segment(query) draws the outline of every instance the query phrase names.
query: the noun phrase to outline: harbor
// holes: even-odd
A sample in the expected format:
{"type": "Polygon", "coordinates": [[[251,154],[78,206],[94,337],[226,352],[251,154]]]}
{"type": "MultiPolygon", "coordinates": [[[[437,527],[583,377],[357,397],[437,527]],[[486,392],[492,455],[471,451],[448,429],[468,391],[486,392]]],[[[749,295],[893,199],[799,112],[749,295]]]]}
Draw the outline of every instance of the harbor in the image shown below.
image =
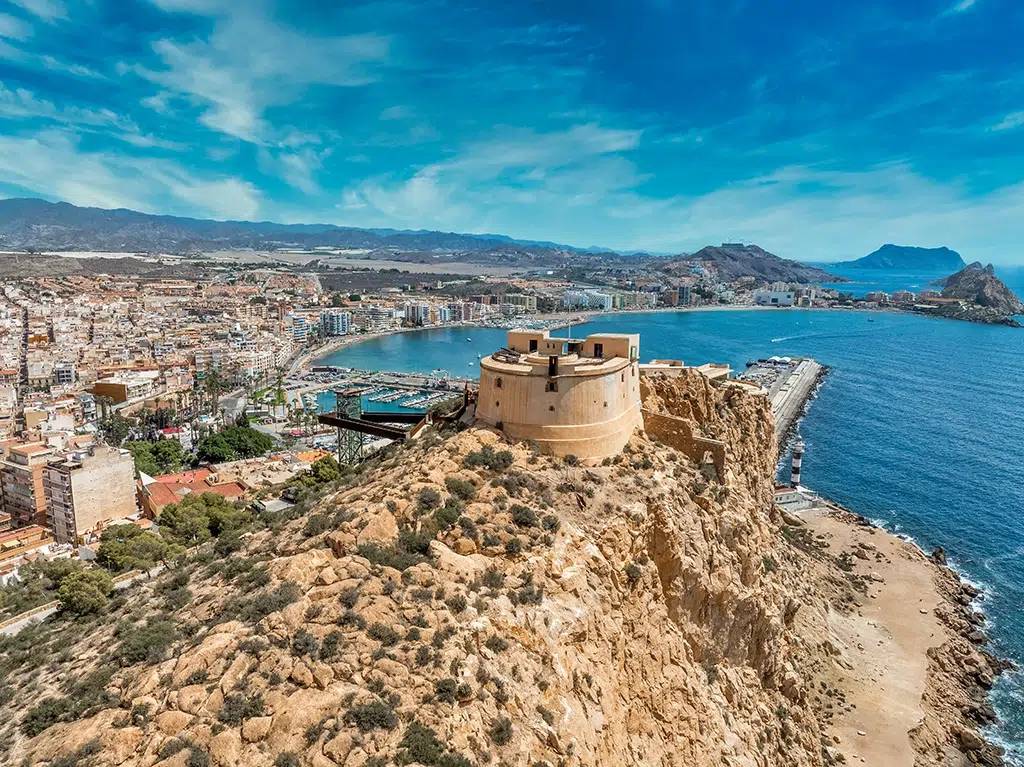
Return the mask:
{"type": "Polygon", "coordinates": [[[776,357],[749,362],[746,371],[740,375],[740,379],[759,384],[767,391],[776,425],[776,432],[780,443],[786,439],[804,411],[805,405],[813,394],[820,378],[827,372],[827,368],[811,358],[776,357]]]}

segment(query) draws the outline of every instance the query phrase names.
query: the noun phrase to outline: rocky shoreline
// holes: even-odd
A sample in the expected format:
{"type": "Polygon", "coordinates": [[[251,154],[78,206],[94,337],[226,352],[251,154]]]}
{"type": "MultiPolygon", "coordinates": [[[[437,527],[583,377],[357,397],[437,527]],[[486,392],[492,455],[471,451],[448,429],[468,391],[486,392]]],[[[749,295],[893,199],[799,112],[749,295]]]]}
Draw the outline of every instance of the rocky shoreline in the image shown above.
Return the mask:
{"type": "Polygon", "coordinates": [[[919,754],[943,754],[943,764],[958,767],[977,764],[993,767],[1005,765],[1005,749],[988,741],[979,730],[996,722],[998,718],[989,698],[991,690],[1000,674],[1017,668],[1014,663],[987,650],[989,639],[983,629],[986,618],[977,603],[985,598],[981,590],[966,582],[948,565],[945,552],[940,546],[928,555],[912,542],[878,527],[862,516],[834,505],[830,515],[845,524],[876,530],[904,541],[919,551],[931,570],[934,581],[942,601],[932,612],[945,629],[945,641],[929,649],[926,685],[922,700],[927,714],[911,733],[911,742],[919,754]]]}

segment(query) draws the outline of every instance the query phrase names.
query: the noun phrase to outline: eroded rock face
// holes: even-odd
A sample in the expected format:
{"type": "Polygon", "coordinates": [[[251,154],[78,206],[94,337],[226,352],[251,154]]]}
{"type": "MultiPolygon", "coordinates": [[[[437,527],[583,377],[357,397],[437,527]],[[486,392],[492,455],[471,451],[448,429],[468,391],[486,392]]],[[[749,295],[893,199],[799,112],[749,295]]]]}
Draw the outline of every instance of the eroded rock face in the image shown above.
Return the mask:
{"type": "Polygon", "coordinates": [[[99,764],[184,764],[189,748],[208,753],[214,765],[273,765],[279,754],[291,754],[302,764],[351,766],[396,757],[407,729],[414,720],[432,729],[444,747],[477,763],[602,765],[621,764],[756,767],[823,765],[822,719],[808,697],[808,652],[832,659],[819,640],[799,636],[797,614],[825,614],[829,608],[801,568],[802,552],[782,540],[772,492],[777,445],[766,400],[730,388],[718,390],[697,374],[676,379],[643,379],[645,408],[691,419],[701,433],[727,444],[724,476],[712,476],[699,464],[637,433],[618,460],[587,469],[539,455],[525,445],[505,445],[493,431],[472,429],[435,444],[409,447],[320,501],[315,513],[334,515],[330,531],[306,539],[301,518],[278,533],[258,532],[235,559],[280,551],[264,564],[271,582],[254,591],[243,590],[244,579],[193,568],[193,601],[175,616],[191,629],[157,667],[143,663],[120,671],[114,684],[127,708],[132,696],[147,695],[149,714],[141,726],[113,727],[128,711],[112,707],[16,743],[12,759],[49,759],[95,737],[103,746],[99,764]],[[289,582],[296,599],[254,619],[238,605],[265,598],[289,582]],[[496,469],[477,459],[484,447],[511,454],[496,469]],[[188,739],[188,749],[166,756],[175,737],[188,739]]]}

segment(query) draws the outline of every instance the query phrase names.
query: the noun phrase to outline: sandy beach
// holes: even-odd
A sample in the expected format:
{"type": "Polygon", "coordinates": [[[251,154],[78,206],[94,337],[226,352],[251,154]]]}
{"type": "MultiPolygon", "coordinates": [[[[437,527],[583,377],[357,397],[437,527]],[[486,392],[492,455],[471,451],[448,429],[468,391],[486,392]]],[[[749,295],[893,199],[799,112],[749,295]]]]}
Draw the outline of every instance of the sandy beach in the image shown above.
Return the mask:
{"type": "Polygon", "coordinates": [[[947,735],[965,729],[975,732],[963,715],[985,705],[986,691],[971,673],[944,673],[951,666],[967,669],[994,661],[964,638],[970,632],[961,617],[974,611],[964,605],[959,578],[948,568],[941,566],[912,543],[866,523],[851,513],[835,509],[802,513],[802,518],[825,552],[848,563],[850,576],[866,587],[848,611],[833,610],[810,619],[824,623],[832,663],[816,670],[833,687],[845,695],[837,705],[822,698],[834,715],[829,733],[835,747],[852,763],[884,767],[913,767],[921,763],[961,764],[948,754],[947,735]]]}

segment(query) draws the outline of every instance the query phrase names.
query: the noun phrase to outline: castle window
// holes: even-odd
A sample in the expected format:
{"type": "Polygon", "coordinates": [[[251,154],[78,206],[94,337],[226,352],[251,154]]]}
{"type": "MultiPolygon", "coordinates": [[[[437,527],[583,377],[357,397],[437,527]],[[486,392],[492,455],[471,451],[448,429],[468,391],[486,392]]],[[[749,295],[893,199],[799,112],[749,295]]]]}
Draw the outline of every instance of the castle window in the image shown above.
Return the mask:
{"type": "Polygon", "coordinates": [[[500,406],[500,401],[496,401],[495,404],[495,408],[501,407],[500,406]]]}
{"type": "Polygon", "coordinates": [[[550,405],[552,406],[549,406],[549,411],[554,411],[555,409],[554,405],[550,405]]]}
{"type": "Polygon", "coordinates": [[[557,381],[547,381],[545,391],[548,392],[558,392],[558,385],[557,381]]]}
{"type": "Polygon", "coordinates": [[[497,389],[501,389],[502,387],[502,378],[498,376],[495,380],[495,388],[497,389]]]}

